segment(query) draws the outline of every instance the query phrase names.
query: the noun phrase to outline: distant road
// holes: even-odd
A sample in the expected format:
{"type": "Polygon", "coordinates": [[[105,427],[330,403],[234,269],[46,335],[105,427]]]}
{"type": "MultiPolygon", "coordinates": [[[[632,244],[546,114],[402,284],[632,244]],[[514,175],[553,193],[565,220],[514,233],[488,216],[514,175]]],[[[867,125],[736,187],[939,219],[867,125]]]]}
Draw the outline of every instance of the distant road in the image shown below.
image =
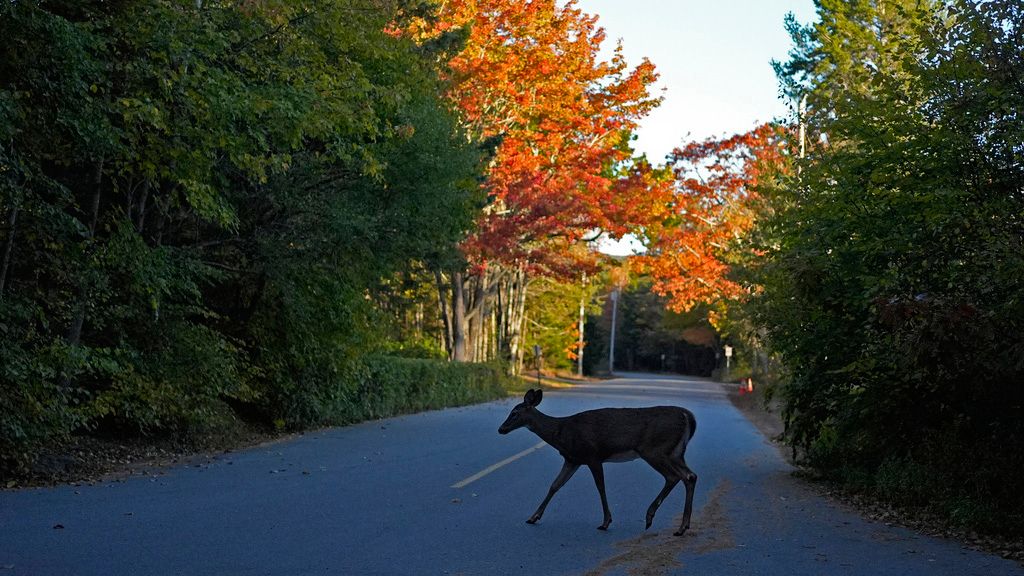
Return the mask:
{"type": "Polygon", "coordinates": [[[601,521],[601,504],[589,473],[581,470],[557,495],[538,525],[525,524],[560,468],[562,458],[525,429],[501,437],[495,431],[516,400],[420,414],[311,433],[293,440],[220,456],[208,464],[166,469],[166,475],[86,486],[0,492],[0,576],[317,575],[687,574],[702,575],[1024,575],[1018,564],[907,530],[865,520],[844,506],[822,498],[790,477],[790,468],[773,448],[729,402],[721,385],[706,380],[631,374],[623,378],[545,393],[540,410],[555,416],[603,406],[685,405],[695,413],[699,424],[686,459],[699,478],[691,531],[681,538],[671,536],[683,507],[682,485],[664,502],[650,531],[643,531],[645,510],[663,484],[662,477],[641,461],[606,465],[606,486],[614,520],[607,533],[594,529],[601,521]]]}

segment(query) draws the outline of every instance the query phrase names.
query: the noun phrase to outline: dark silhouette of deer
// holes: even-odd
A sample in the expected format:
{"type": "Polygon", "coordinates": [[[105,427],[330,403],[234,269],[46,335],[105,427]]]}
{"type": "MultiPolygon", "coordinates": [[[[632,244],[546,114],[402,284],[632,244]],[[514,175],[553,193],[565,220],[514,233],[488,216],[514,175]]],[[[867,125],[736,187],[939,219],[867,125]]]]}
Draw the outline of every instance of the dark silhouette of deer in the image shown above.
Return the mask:
{"type": "Polygon", "coordinates": [[[604,518],[599,530],[606,530],[612,520],[605,493],[603,462],[623,462],[641,458],[665,477],[665,485],[646,511],[646,528],[650,527],[657,509],[675,486],[682,480],[687,490],[683,521],[674,535],[681,536],[689,527],[697,475],[687,467],[684,457],[686,448],[696,429],[696,417],[688,410],[680,407],[664,406],[641,408],[606,408],[586,411],[565,417],[548,416],[537,409],[544,395],[540,389],[526,391],[523,402],[514,407],[497,432],[505,434],[524,426],[557,450],[564,458],[563,466],[544,499],[527,523],[534,524],[540,519],[553,496],[573,475],[582,464],[588,466],[593,476],[601,501],[604,518]]]}

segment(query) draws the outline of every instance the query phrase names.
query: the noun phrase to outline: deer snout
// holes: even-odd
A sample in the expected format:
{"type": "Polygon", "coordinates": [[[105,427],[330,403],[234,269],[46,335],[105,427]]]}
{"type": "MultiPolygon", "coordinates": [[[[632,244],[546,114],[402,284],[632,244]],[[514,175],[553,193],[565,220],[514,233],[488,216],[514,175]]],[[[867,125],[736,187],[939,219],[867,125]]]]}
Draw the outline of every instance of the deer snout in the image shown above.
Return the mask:
{"type": "Polygon", "coordinates": [[[507,434],[516,429],[521,425],[518,421],[513,415],[506,419],[501,425],[498,429],[498,433],[503,435],[507,434]]]}

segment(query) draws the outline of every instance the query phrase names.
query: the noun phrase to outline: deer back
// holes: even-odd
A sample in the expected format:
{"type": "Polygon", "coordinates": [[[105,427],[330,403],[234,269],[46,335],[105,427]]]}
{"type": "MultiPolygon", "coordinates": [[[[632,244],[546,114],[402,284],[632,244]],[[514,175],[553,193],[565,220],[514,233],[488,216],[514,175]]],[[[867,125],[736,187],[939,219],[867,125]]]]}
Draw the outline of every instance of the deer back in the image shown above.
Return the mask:
{"type": "Polygon", "coordinates": [[[669,452],[685,447],[695,428],[695,420],[692,414],[684,408],[669,406],[659,406],[646,408],[605,408],[582,412],[565,418],[561,423],[558,437],[560,446],[555,446],[566,459],[578,463],[601,462],[621,456],[628,460],[631,453],[669,452]]]}

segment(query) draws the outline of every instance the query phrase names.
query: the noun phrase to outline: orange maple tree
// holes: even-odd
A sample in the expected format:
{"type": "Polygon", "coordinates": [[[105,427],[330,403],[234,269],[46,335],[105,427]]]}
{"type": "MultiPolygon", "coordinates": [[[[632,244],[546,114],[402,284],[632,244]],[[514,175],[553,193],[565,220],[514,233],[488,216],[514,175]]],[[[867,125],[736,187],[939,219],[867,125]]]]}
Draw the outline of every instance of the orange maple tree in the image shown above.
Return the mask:
{"type": "Polygon", "coordinates": [[[552,271],[562,269],[570,246],[598,230],[620,237],[647,219],[641,207],[658,205],[639,188],[619,183],[614,166],[629,159],[628,139],[640,119],[661,101],[649,91],[657,77],[653,65],[646,60],[630,70],[618,47],[608,62],[598,57],[605,34],[594,16],[583,13],[572,0],[560,6],[555,0],[446,0],[432,31],[418,33],[428,35],[467,25],[469,32],[464,49],[448,62],[449,94],[475,139],[501,139],[485,183],[492,202],[479,219],[477,230],[463,248],[471,261],[537,266],[552,271]]]}
{"type": "Polygon", "coordinates": [[[651,242],[648,253],[638,258],[654,280],[653,291],[669,297],[669,308],[684,312],[699,303],[709,303],[742,295],[743,287],[729,277],[728,253],[734,249],[754,223],[757,186],[760,180],[782,168],[785,154],[782,129],[776,125],[764,124],[748,132],[727,138],[692,142],[673,151],[668,160],[675,174],[673,199],[669,217],[648,232],[651,242]]]}

